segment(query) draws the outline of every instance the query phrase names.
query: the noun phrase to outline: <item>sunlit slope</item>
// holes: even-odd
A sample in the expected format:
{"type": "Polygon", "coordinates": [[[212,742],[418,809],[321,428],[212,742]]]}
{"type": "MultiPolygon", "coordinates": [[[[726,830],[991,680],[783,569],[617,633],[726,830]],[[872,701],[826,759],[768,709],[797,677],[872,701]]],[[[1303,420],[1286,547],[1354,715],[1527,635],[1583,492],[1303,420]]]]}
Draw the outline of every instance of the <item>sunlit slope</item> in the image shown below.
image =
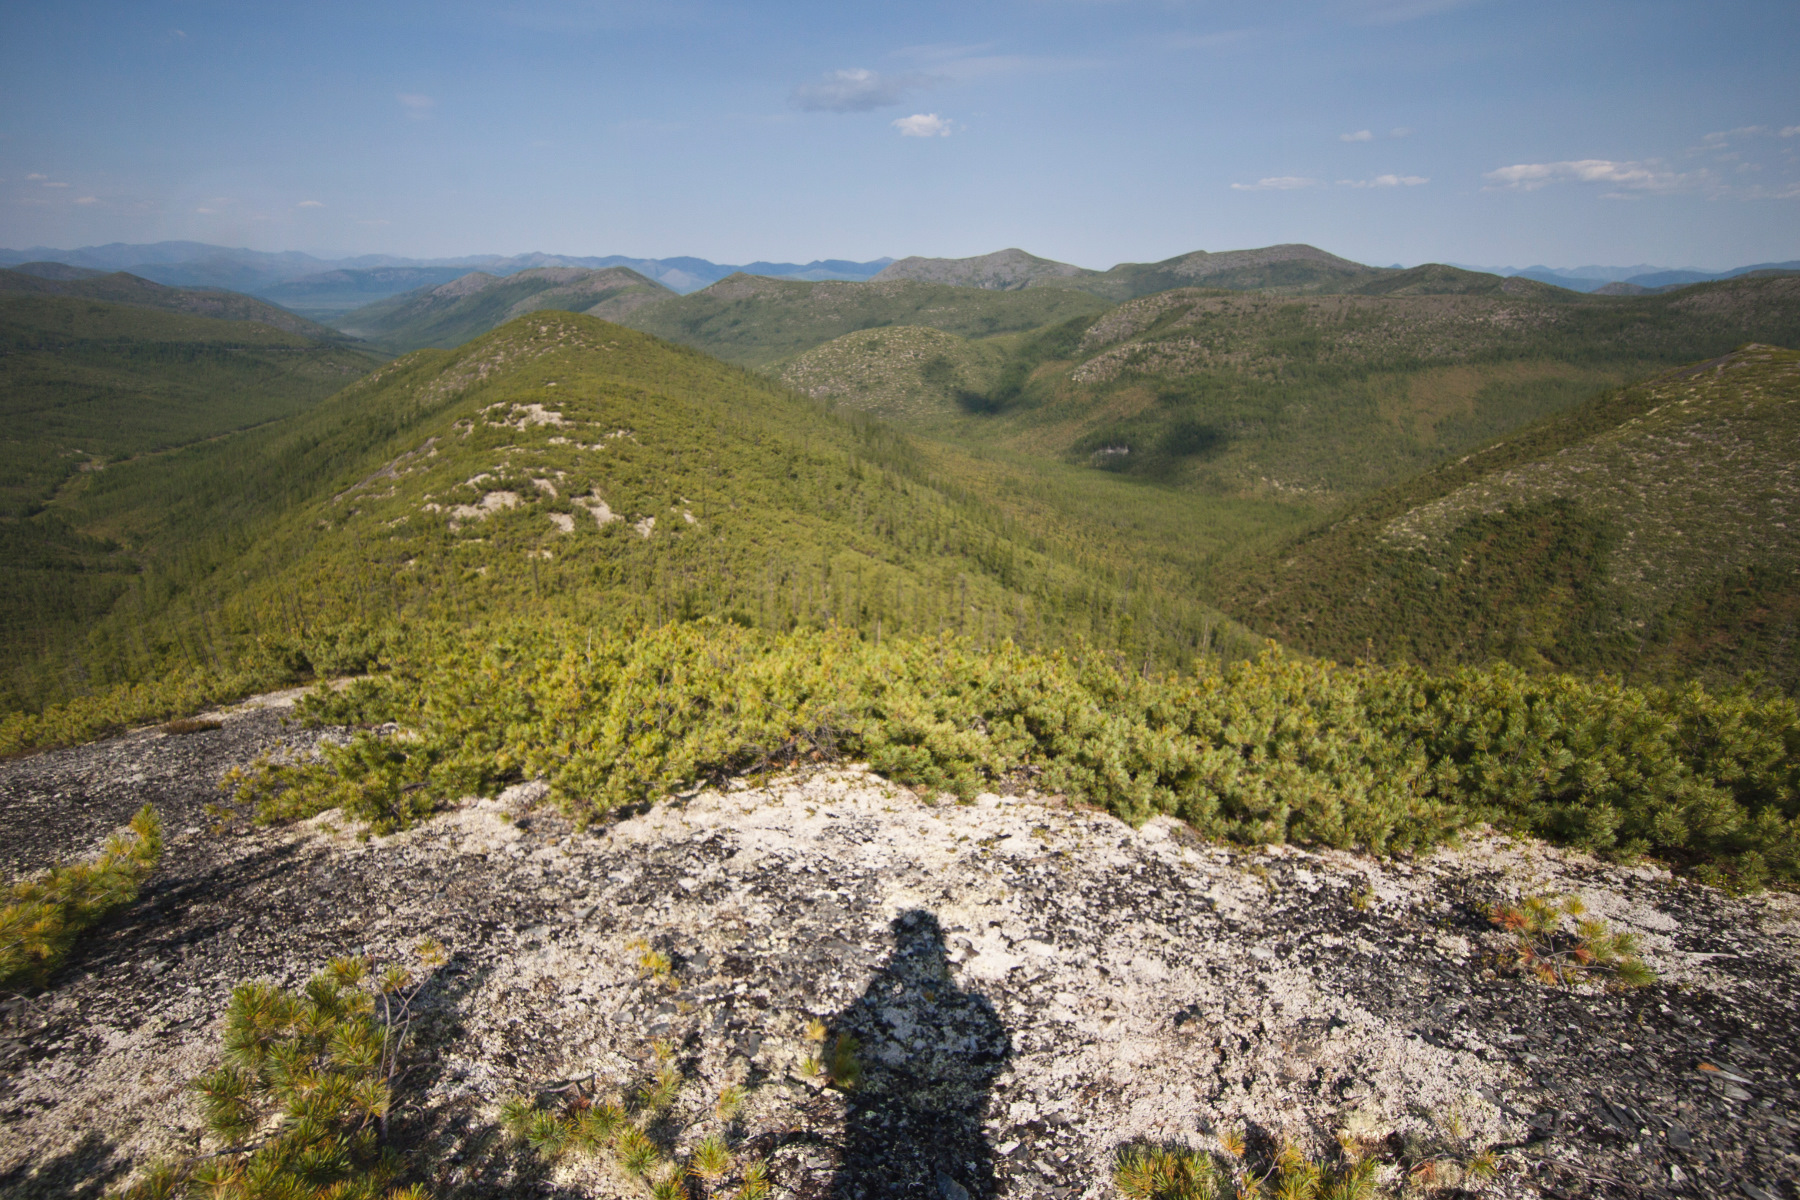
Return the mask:
{"type": "Polygon", "coordinates": [[[1800,352],[1754,345],[1602,397],[1367,501],[1333,524],[1270,556],[1245,578],[1235,594],[1236,611],[1259,629],[1313,652],[1345,658],[1372,646],[1378,654],[1438,664],[1505,658],[1527,665],[1612,670],[1644,679],[1698,675],[1724,681],[1758,670],[1790,690],[1800,681],[1800,352]]]}
{"type": "MultiPolygon", "coordinates": [[[[424,352],[394,361],[299,421],[134,474],[120,472],[69,513],[85,529],[147,506],[184,523],[182,559],[160,560],[84,648],[84,661],[110,664],[96,683],[143,673],[163,658],[230,653],[261,638],[294,639],[329,624],[554,613],[617,626],[711,614],[762,627],[838,623],[888,631],[958,630],[982,638],[1058,644],[1081,636],[1160,661],[1181,661],[1230,629],[1182,588],[1156,586],[1150,569],[1120,573],[1018,523],[966,485],[951,456],[922,457],[884,426],[853,422],[744,370],[589,317],[546,311],[522,318],[452,353],[424,352]],[[198,526],[239,488],[269,490],[268,476],[283,470],[308,482],[308,495],[270,503],[270,516],[205,539],[198,526]],[[208,461],[219,464],[217,485],[165,489],[166,504],[140,504],[164,483],[202,478],[208,461]]],[[[118,535],[149,546],[169,535],[162,526],[136,526],[118,535]]]]}
{"type": "Polygon", "coordinates": [[[1015,333],[1105,311],[1111,305],[1097,297],[1069,289],[992,290],[913,280],[808,283],[737,274],[693,294],[648,305],[621,318],[622,323],[741,365],[766,367],[847,334],[894,326],[924,327],[970,339],[1015,333]]]}
{"type": "Polygon", "coordinates": [[[399,353],[427,347],[453,348],[527,312],[549,309],[584,313],[615,320],[642,305],[674,297],[673,291],[628,268],[542,267],[502,277],[476,271],[439,285],[425,287],[357,308],[335,319],[334,323],[345,332],[399,353]]]}
{"type": "Polygon", "coordinates": [[[1168,291],[1002,342],[943,341],[927,355],[901,354],[861,333],[815,348],[781,365],[782,377],[811,394],[880,411],[960,442],[1006,448],[1214,495],[1277,500],[1324,510],[1405,478],[1483,441],[1571,407],[1599,391],[1677,363],[1720,354],[1747,341],[1800,345],[1800,278],[1739,279],[1652,298],[1583,297],[1533,284],[1514,295],[1483,288],[1470,293],[1284,297],[1190,289],[1168,291]],[[939,358],[931,387],[920,367],[939,358]]]}

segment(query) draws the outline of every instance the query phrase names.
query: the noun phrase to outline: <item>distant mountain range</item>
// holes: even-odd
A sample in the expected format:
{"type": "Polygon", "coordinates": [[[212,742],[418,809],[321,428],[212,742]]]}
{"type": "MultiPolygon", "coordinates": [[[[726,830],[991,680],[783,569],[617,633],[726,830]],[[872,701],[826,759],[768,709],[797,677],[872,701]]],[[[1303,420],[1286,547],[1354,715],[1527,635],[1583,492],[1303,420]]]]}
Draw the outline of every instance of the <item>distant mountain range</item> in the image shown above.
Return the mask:
{"type": "Polygon", "coordinates": [[[49,262],[104,272],[124,271],[172,287],[224,288],[257,296],[310,316],[344,312],[390,296],[449,281],[476,269],[501,277],[536,268],[629,268],[677,293],[687,294],[738,272],[809,281],[870,279],[893,261],[889,257],[866,262],[832,259],[799,264],[760,261],[737,266],[687,256],[659,259],[622,256],[586,257],[533,253],[513,256],[479,255],[427,260],[373,254],[330,261],[300,252],[268,252],[183,241],[148,244],[115,243],[69,250],[35,247],[23,250],[0,250],[0,267],[49,262]]]}
{"type": "Polygon", "coordinates": [[[1455,264],[1466,269],[1507,276],[1520,276],[1583,292],[1603,292],[1607,294],[1641,294],[1667,288],[1712,281],[1765,271],[1800,271],[1800,260],[1754,264],[1716,272],[1692,268],[1672,268],[1641,264],[1633,266],[1604,266],[1592,265],[1570,268],[1555,268],[1539,265],[1523,268],[1478,266],[1455,264]]]}

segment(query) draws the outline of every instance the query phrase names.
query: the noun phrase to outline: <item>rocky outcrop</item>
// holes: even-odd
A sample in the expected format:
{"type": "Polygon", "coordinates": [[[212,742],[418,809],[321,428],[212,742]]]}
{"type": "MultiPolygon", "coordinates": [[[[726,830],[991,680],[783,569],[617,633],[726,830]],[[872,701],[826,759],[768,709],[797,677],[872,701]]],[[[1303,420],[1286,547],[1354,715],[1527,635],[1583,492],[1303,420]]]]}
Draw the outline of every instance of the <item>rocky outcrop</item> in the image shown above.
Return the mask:
{"type": "Polygon", "coordinates": [[[1246,1131],[1254,1154],[1282,1136],[1319,1151],[1344,1128],[1372,1140],[1461,1126],[1466,1140],[1501,1148],[1500,1195],[1785,1195],[1796,1170],[1800,909],[1791,895],[1738,899],[1673,880],[1658,868],[1610,866],[1490,834],[1414,862],[1206,844],[1166,819],[1137,829],[1034,792],[935,803],[851,765],[697,791],[581,831],[543,809],[540,784],[465,803],[404,834],[363,840],[330,813],[294,828],[215,830],[199,809],[228,765],[282,742],[303,754],[318,735],[282,728],[279,706],[225,713],[223,729],[175,738],[155,731],[0,766],[4,861],[24,869],[80,853],[145,798],[158,803],[171,836],[164,867],[137,905],[84,942],[45,993],[10,1008],[0,1087],[0,1189],[13,1196],[61,1195],[123,1178],[150,1157],[196,1151],[200,1114],[185,1081],[213,1064],[228,988],[245,978],[297,985],[334,954],[399,958],[428,935],[452,954],[424,991],[416,1061],[393,1126],[439,1195],[637,1195],[596,1159],[546,1167],[486,1132],[503,1097],[590,1076],[603,1094],[641,1079],[654,1041],[668,1039],[701,1098],[735,1082],[748,1090],[740,1137],[769,1159],[778,1196],[1112,1196],[1111,1165],[1121,1146],[1145,1141],[1215,1148],[1220,1131],[1246,1131]],[[1495,967],[1502,941],[1479,907],[1525,890],[1578,892],[1601,918],[1640,934],[1659,983],[1631,993],[1550,988],[1495,967]],[[851,1092],[823,1087],[803,1070],[813,1021],[858,1039],[863,1081],[851,1092]],[[644,947],[668,957],[666,979],[640,968],[644,947]]]}

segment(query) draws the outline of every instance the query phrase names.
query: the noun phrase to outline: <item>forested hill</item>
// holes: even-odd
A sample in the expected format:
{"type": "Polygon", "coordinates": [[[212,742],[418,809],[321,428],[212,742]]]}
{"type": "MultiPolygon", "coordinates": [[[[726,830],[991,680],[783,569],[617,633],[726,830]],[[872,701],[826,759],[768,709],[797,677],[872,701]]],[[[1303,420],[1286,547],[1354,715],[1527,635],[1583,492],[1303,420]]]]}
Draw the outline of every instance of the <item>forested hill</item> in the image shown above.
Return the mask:
{"type": "Polygon", "coordinates": [[[1311,653],[1347,658],[1372,648],[1381,658],[1410,658],[1435,667],[1503,658],[1534,668],[1613,672],[1650,680],[1698,676],[1723,685],[1756,671],[1790,692],[1800,681],[1800,352],[1753,344],[1721,358],[1661,374],[1637,386],[1611,392],[1364,502],[1329,526],[1261,559],[1236,590],[1234,611],[1268,633],[1311,653]]]}
{"type": "Polygon", "coordinates": [[[66,689],[66,651],[136,578],[143,557],[125,535],[132,522],[158,518],[166,497],[137,497],[149,510],[139,513],[126,506],[92,514],[77,498],[94,484],[104,493],[116,479],[152,468],[146,459],[301,413],[378,365],[379,360],[333,336],[328,340],[282,331],[262,322],[218,319],[79,296],[0,293],[0,519],[0,701],[66,689]]]}
{"type": "Polygon", "coordinates": [[[882,633],[955,631],[979,640],[1063,644],[1080,637],[1159,662],[1182,662],[1230,629],[1182,587],[1159,585],[1149,565],[1120,573],[1044,528],[1022,528],[948,468],[881,425],[846,418],[746,371],[593,318],[548,310],[522,318],[453,352],[422,351],[393,362],[303,415],[263,430],[98,474],[64,513],[77,529],[110,522],[135,545],[179,547],[179,554],[147,552],[148,566],[70,658],[86,667],[81,690],[275,650],[324,670],[356,664],[308,639],[352,627],[378,642],[387,628],[440,618],[463,625],[542,612],[614,628],[705,615],[773,629],[834,623],[882,633]]]}
{"type": "MultiPolygon", "coordinates": [[[[66,268],[54,276],[18,270],[0,269],[0,293],[24,296],[60,296],[154,309],[191,316],[240,321],[255,321],[289,333],[324,341],[344,341],[342,334],[256,297],[226,290],[167,287],[125,272],[75,274],[74,268],[66,268]]],[[[28,264],[52,269],[62,264],[28,264]]]]}

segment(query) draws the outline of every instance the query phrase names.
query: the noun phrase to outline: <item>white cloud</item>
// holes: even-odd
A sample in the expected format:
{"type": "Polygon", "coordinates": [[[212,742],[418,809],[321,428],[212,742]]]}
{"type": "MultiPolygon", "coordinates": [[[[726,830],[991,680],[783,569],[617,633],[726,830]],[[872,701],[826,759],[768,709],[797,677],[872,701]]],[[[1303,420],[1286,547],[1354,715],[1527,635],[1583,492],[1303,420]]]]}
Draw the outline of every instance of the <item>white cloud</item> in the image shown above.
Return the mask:
{"type": "Polygon", "coordinates": [[[299,208],[322,208],[326,206],[322,202],[315,200],[303,200],[295,206],[299,208]]]}
{"type": "Polygon", "coordinates": [[[1296,190],[1320,186],[1320,180],[1303,177],[1286,176],[1282,177],[1266,177],[1253,184],[1234,183],[1230,185],[1233,190],[1248,191],[1277,190],[1296,190]]]}
{"type": "Polygon", "coordinates": [[[1670,192],[1692,187],[1696,177],[1671,171],[1653,161],[1643,162],[1588,159],[1534,164],[1517,164],[1485,173],[1490,189],[1535,190],[1558,182],[1597,183],[1635,191],[1670,192]]]}
{"type": "Polygon", "coordinates": [[[1338,180],[1339,186],[1363,189],[1370,188],[1413,187],[1429,183],[1429,178],[1411,175],[1383,174],[1367,180],[1338,180]]]}
{"type": "Polygon", "coordinates": [[[45,181],[41,183],[41,187],[57,189],[68,188],[72,185],[63,181],[45,181]]]}
{"type": "Polygon", "coordinates": [[[1800,125],[1794,125],[1780,129],[1779,136],[1784,138],[1800,136],[1800,125]]]}
{"type": "Polygon", "coordinates": [[[929,114],[917,114],[896,120],[891,123],[903,136],[924,138],[950,136],[953,127],[951,122],[935,113],[929,114]]]}
{"type": "Polygon", "coordinates": [[[1367,142],[1374,140],[1372,131],[1365,129],[1354,132],[1339,134],[1339,140],[1346,143],[1367,142]]]}
{"type": "Polygon", "coordinates": [[[919,74],[885,75],[862,67],[829,72],[821,82],[798,86],[791,95],[792,104],[805,111],[860,112],[901,103],[910,91],[929,82],[930,78],[919,74]]]}
{"type": "Polygon", "coordinates": [[[41,181],[45,180],[49,177],[40,173],[31,173],[26,176],[27,181],[41,181]]]}
{"type": "Polygon", "coordinates": [[[92,196],[82,196],[76,198],[71,202],[77,205],[90,205],[99,203],[98,197],[92,196]]]}
{"type": "Polygon", "coordinates": [[[437,102],[434,98],[427,95],[415,93],[397,93],[396,98],[411,119],[425,119],[429,117],[437,102]]]}

